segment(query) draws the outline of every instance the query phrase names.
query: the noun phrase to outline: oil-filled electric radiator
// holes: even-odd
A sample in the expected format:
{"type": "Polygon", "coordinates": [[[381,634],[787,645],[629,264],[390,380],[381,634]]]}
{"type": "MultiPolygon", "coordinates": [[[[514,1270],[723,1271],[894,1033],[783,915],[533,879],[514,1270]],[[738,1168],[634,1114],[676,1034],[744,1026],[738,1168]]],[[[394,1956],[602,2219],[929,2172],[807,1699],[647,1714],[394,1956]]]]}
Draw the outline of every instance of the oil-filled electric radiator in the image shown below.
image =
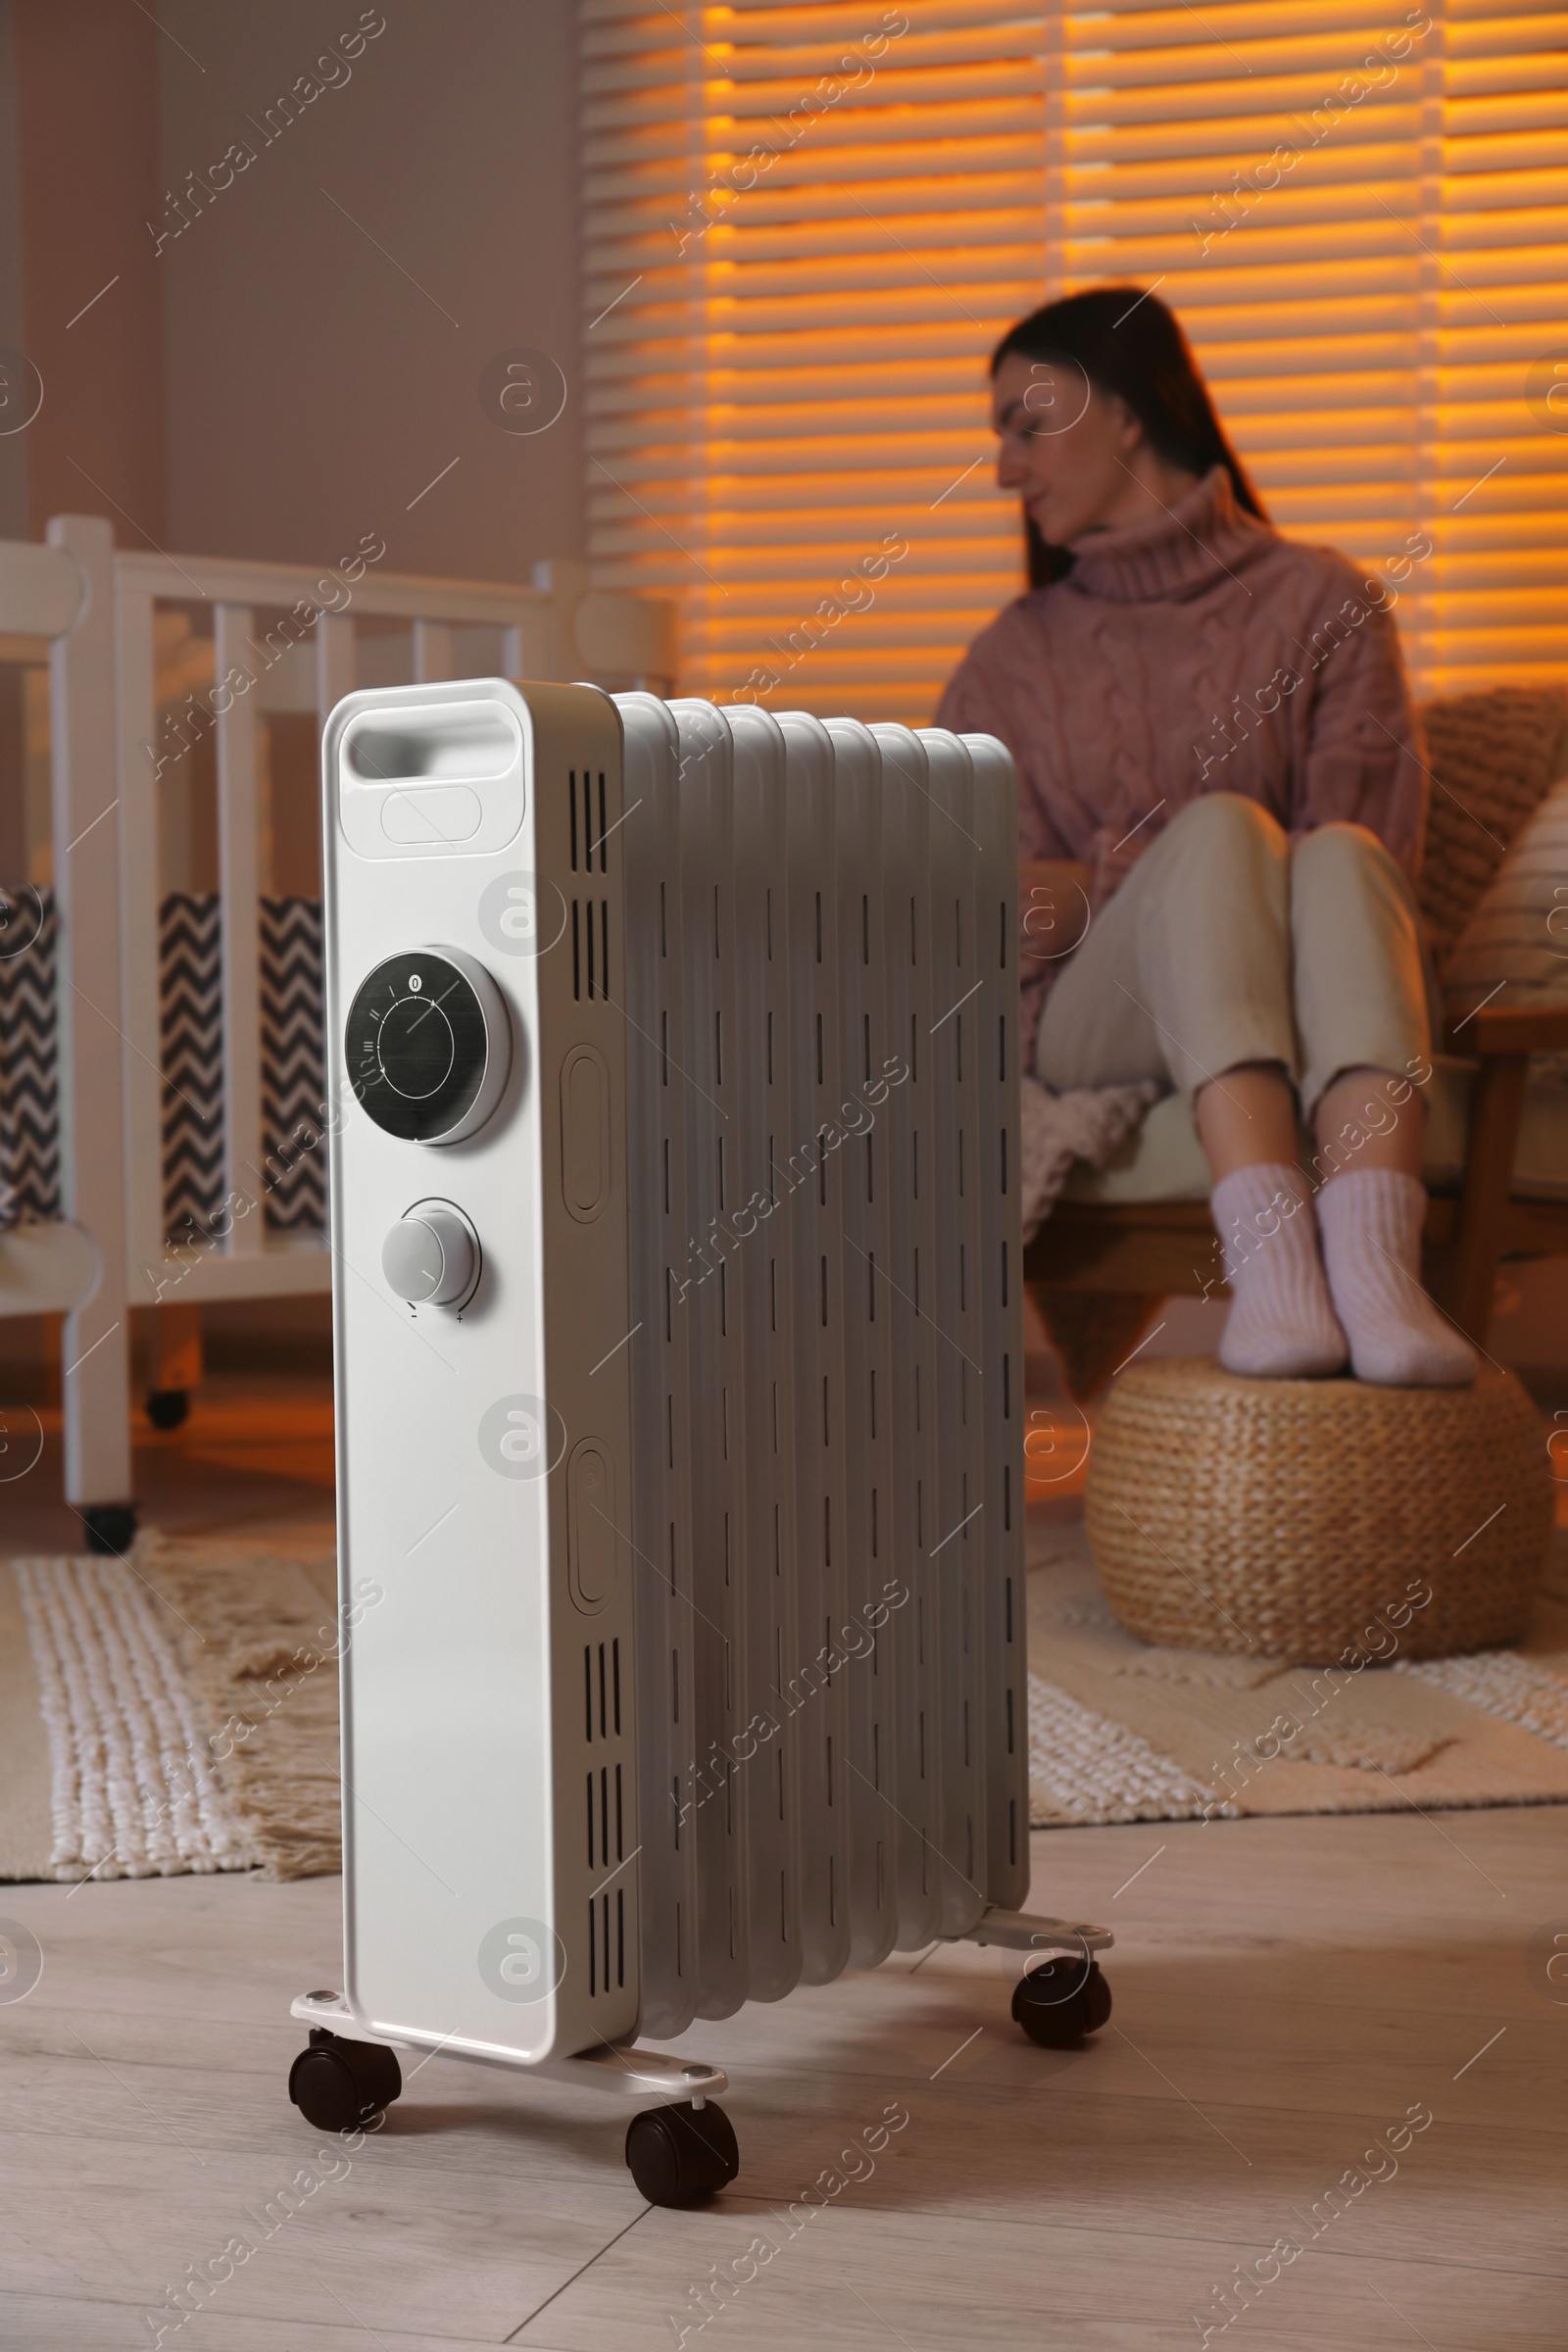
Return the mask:
{"type": "Polygon", "coordinates": [[[632,2046],[942,1937],[1015,1945],[1046,1959],[1017,1988],[1013,2015],[1040,2041],[1076,2040],[1109,2013],[1097,1929],[1029,1916],[1018,1126],[1015,777],[991,738],[490,680],[355,693],[336,708],[324,737],[325,975],[343,1652],[345,1987],[294,2002],[314,2030],[289,2088],[318,2128],[352,2125],[398,2093],[397,2045],[563,2075],[664,2101],[632,2120],[627,2162],[652,2200],[686,2203],[734,2177],[719,2069],[632,2046]]]}

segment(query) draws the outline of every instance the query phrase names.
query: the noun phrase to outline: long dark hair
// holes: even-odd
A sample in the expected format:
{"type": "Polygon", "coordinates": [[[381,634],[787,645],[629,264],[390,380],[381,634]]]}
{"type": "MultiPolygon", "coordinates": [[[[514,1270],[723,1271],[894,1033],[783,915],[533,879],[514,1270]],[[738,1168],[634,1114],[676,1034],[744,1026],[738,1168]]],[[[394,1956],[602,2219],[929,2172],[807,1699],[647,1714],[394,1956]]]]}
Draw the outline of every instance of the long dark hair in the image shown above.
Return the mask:
{"type": "MultiPolygon", "coordinates": [[[[1202,478],[1218,463],[1229,472],[1239,507],[1266,521],[1263,506],[1221,424],[1180,323],[1165,303],[1132,285],[1107,283],[1048,304],[1014,324],[996,347],[990,364],[993,377],[1005,358],[1075,363],[1095,387],[1121,399],[1143,426],[1151,446],[1167,462],[1202,478]]],[[[1048,544],[1025,512],[1029,586],[1045,586],[1072,568],[1070,552],[1048,544]]]]}

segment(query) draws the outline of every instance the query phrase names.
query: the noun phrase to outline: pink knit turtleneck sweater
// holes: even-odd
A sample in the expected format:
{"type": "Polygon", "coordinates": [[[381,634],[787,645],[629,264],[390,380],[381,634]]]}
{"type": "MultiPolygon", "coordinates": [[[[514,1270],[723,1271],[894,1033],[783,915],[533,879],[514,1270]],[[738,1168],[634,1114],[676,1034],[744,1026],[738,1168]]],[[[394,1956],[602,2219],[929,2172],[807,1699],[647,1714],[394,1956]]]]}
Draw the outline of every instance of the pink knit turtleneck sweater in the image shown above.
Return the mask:
{"type": "MultiPolygon", "coordinates": [[[[1412,874],[1420,857],[1426,807],[1425,767],[1391,613],[1398,582],[1431,548],[1418,534],[1367,575],[1336,552],[1289,541],[1237,507],[1227,471],[1218,466],[1154,524],[1086,538],[1067,577],[1019,598],[978,636],[944,694],[935,722],[951,730],[993,732],[1010,748],[1020,775],[1020,856],[1092,860],[1101,903],[1157,832],[1201,792],[1230,791],[1257,800],[1294,835],[1331,820],[1353,820],[1376,832],[1412,874]]],[[[1041,962],[1023,981],[1023,1067],[1029,1070],[1041,1004],[1057,964],[1041,962]]]]}

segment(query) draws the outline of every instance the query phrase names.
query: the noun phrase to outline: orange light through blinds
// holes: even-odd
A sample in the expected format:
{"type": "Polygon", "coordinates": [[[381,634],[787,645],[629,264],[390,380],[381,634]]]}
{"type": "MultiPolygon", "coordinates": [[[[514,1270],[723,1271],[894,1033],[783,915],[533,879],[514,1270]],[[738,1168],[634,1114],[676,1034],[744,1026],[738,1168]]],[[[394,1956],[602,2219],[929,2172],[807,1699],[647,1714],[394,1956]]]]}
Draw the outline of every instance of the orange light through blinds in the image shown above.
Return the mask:
{"type": "Polygon", "coordinates": [[[1156,289],[1182,316],[1225,418],[1281,528],[1337,546],[1401,583],[1397,610],[1418,693],[1560,675],[1568,656],[1568,18],[1466,0],[1427,9],[1368,0],[1206,0],[1203,7],[1008,11],[974,0],[667,10],[628,0],[585,0],[586,348],[591,558],[605,583],[682,588],[686,690],[920,722],[971,635],[1021,585],[1017,508],[995,491],[984,393],[984,358],[1005,324],[1044,298],[1110,277],[1156,289]]]}
{"type": "Polygon", "coordinates": [[[586,0],[585,111],[588,297],[586,346],[590,556],[605,582],[683,586],[683,686],[722,700],[774,676],[765,704],[923,721],[966,642],[1019,586],[1018,514],[994,489],[983,383],[985,355],[1009,320],[1040,300],[1047,133],[1039,19],[956,0],[943,7],[844,0],[788,9],[642,9],[623,0],[586,0]],[[775,158],[763,170],[747,160],[758,145],[775,158]]]}
{"type": "Polygon", "coordinates": [[[1205,0],[1200,10],[1114,8],[1105,15],[1050,19],[1046,278],[1051,293],[1110,274],[1154,287],[1181,315],[1225,418],[1280,528],[1381,567],[1414,550],[1396,610],[1418,694],[1560,674],[1568,656],[1568,392],[1555,430],[1532,376],[1567,346],[1568,222],[1562,131],[1568,120],[1568,16],[1480,0],[1406,6],[1399,0],[1286,0],[1283,6],[1205,0]]]}

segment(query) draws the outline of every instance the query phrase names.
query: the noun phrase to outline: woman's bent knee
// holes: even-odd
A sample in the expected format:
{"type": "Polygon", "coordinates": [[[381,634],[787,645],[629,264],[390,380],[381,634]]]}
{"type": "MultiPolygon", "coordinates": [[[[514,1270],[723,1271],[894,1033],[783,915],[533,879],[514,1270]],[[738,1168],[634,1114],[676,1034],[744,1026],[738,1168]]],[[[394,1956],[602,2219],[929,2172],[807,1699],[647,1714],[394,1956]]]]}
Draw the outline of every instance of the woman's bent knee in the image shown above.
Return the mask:
{"type": "Polygon", "coordinates": [[[1339,872],[1369,864],[1402,878],[1403,871],[1384,842],[1366,826],[1349,820],[1335,820],[1317,827],[1300,837],[1293,847],[1293,862],[1311,868],[1321,866],[1339,872]]]}
{"type": "Polygon", "coordinates": [[[1409,877],[1383,841],[1365,826],[1347,820],[1337,820],[1314,829],[1295,842],[1291,856],[1291,892],[1294,921],[1309,924],[1320,913],[1337,922],[1348,907],[1358,905],[1398,934],[1415,935],[1416,900],[1409,877]]]}

